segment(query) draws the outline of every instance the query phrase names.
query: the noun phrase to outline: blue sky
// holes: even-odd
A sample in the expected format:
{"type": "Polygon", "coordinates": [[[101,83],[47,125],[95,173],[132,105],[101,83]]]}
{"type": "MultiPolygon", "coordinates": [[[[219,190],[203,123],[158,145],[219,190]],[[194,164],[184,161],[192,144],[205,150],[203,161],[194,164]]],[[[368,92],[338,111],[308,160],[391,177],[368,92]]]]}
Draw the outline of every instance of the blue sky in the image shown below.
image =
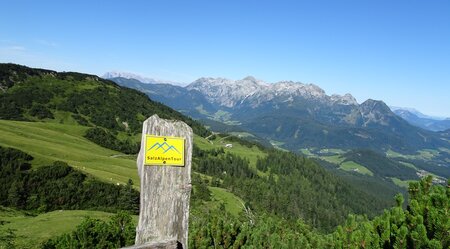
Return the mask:
{"type": "Polygon", "coordinates": [[[144,76],[189,83],[200,77],[207,76],[240,79],[250,75],[268,82],[291,80],[315,84],[321,87],[329,94],[352,93],[360,103],[368,98],[384,100],[388,105],[413,107],[427,114],[450,117],[450,1],[421,0],[389,1],[348,0],[332,1],[211,1],[80,1],[37,1],[7,0],[1,2],[0,15],[0,62],[10,62],[62,71],[77,71],[101,75],[107,71],[116,70],[138,73],[144,76]]]}

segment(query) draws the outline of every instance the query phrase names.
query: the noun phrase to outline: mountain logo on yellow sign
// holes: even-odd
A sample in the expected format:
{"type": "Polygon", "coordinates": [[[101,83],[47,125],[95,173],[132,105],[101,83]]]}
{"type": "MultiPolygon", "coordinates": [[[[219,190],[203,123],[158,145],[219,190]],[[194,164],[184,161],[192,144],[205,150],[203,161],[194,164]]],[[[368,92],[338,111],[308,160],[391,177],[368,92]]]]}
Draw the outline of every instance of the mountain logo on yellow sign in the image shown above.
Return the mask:
{"type": "Polygon", "coordinates": [[[157,165],[184,166],[184,138],[174,137],[168,137],[148,135],[146,136],[145,155],[145,165],[157,165]]]}
{"type": "Polygon", "coordinates": [[[157,142],[152,146],[151,146],[149,150],[150,150],[156,147],[155,151],[156,150],[157,150],[161,148],[162,148],[164,152],[162,153],[164,154],[169,151],[172,150],[176,151],[179,155],[181,153],[172,145],[170,145],[166,142],[165,142],[162,144],[161,144],[158,142],[157,142]],[[166,147],[167,147],[167,149],[163,148],[166,147]]]}

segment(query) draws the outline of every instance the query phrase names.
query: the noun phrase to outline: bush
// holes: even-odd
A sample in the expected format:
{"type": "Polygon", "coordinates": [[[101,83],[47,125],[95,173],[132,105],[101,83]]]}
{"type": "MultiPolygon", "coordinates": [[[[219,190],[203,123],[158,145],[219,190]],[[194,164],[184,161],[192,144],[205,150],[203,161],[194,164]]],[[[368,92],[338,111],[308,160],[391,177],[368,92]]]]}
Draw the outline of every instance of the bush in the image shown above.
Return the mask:
{"type": "Polygon", "coordinates": [[[40,119],[49,118],[49,119],[53,119],[54,117],[53,113],[44,105],[42,104],[34,103],[30,110],[29,109],[29,114],[36,117],[40,119]]]}
{"type": "Polygon", "coordinates": [[[82,116],[83,115],[75,114],[70,115],[81,125],[86,126],[90,126],[89,121],[82,116]]]}
{"type": "Polygon", "coordinates": [[[71,233],[65,234],[49,240],[45,242],[40,247],[44,249],[69,248],[85,248],[89,249],[102,248],[119,248],[134,244],[135,234],[135,224],[133,224],[131,215],[125,212],[119,212],[110,219],[109,222],[90,218],[85,218],[81,224],[77,226],[76,230],[71,233]]]}
{"type": "Polygon", "coordinates": [[[140,148],[140,144],[131,142],[129,139],[122,141],[118,140],[112,133],[102,128],[96,127],[94,128],[88,129],[85,135],[86,138],[99,145],[113,150],[119,151],[126,154],[137,154],[140,148]]]}

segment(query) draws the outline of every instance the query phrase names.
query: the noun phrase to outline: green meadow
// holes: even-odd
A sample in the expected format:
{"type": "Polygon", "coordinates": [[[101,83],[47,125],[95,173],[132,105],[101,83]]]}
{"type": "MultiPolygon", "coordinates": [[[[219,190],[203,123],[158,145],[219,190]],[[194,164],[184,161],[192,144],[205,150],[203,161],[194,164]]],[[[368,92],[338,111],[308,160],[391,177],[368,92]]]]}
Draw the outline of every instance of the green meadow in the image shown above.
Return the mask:
{"type": "MultiPolygon", "coordinates": [[[[388,157],[395,158],[416,159],[423,160],[430,160],[437,156],[439,154],[439,150],[425,149],[417,151],[417,153],[413,155],[408,155],[399,153],[390,149],[386,152],[386,156],[388,157]]],[[[445,152],[447,150],[440,148],[440,150],[445,152]]]]}
{"type": "Polygon", "coordinates": [[[139,183],[136,167],[136,162],[126,157],[116,156],[122,154],[115,151],[104,148],[91,142],[82,136],[88,127],[55,123],[33,122],[9,121],[0,120],[0,145],[6,147],[12,147],[23,151],[33,156],[33,166],[41,166],[50,164],[58,160],[66,162],[77,169],[83,171],[103,180],[108,182],[125,184],[130,178],[137,184],[139,183]]]}
{"type": "Polygon", "coordinates": [[[353,161],[344,161],[345,159],[344,157],[338,154],[339,155],[325,156],[318,157],[328,162],[335,164],[339,166],[339,169],[346,171],[350,171],[355,172],[360,174],[373,176],[373,172],[372,172],[364,166],[353,161]]]}
{"type": "Polygon", "coordinates": [[[7,229],[12,229],[16,235],[16,248],[39,248],[39,245],[43,242],[54,236],[57,236],[74,230],[76,226],[80,224],[84,217],[88,217],[105,220],[114,214],[99,211],[77,210],[61,210],[35,215],[31,215],[25,212],[18,211],[0,206],[0,219],[4,224],[1,228],[0,232],[5,233],[7,229]]]}
{"type": "Polygon", "coordinates": [[[214,187],[208,187],[208,188],[211,192],[213,196],[213,200],[211,202],[217,205],[218,204],[222,204],[224,205],[226,210],[232,215],[237,217],[239,214],[243,209],[243,204],[244,202],[238,197],[226,190],[222,188],[214,187]]]}
{"type": "Polygon", "coordinates": [[[236,142],[229,142],[224,138],[217,137],[213,140],[207,140],[199,136],[195,135],[194,140],[195,143],[200,149],[205,150],[213,149],[222,148],[227,152],[229,152],[244,158],[248,159],[251,167],[256,169],[256,163],[258,158],[264,158],[266,155],[266,153],[260,150],[258,147],[254,146],[250,148],[240,144],[236,142]],[[232,144],[232,147],[228,148],[224,146],[227,144],[232,144]]]}
{"type": "Polygon", "coordinates": [[[408,189],[409,185],[410,182],[414,182],[414,180],[402,180],[398,178],[392,177],[389,179],[391,179],[393,183],[400,187],[408,189]]]}
{"type": "Polygon", "coordinates": [[[356,172],[361,174],[373,176],[373,172],[370,171],[370,170],[363,166],[355,162],[351,161],[346,161],[342,163],[341,163],[339,168],[346,171],[351,171],[356,172]]]}

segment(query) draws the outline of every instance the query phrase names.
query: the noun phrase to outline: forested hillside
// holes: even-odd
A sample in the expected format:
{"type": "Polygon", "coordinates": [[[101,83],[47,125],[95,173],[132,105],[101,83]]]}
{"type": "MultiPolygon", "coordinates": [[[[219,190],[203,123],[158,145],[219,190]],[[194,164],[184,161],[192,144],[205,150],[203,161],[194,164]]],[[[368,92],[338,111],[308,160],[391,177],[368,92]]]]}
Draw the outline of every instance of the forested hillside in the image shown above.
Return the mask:
{"type": "MultiPolygon", "coordinates": [[[[313,226],[307,225],[303,217],[282,217],[274,212],[266,212],[260,207],[252,207],[252,201],[244,204],[244,209],[239,216],[230,214],[223,206],[216,207],[210,206],[211,193],[206,184],[209,180],[195,177],[190,224],[190,234],[189,243],[192,248],[208,248],[212,247],[229,248],[251,247],[264,248],[448,248],[450,242],[448,234],[450,227],[448,212],[450,203],[450,181],[446,187],[439,185],[433,186],[431,177],[409,185],[410,198],[406,210],[403,205],[404,197],[398,194],[395,199],[396,204],[393,208],[385,210],[383,214],[370,219],[362,215],[349,215],[346,221],[330,232],[322,232],[313,226]]],[[[80,184],[76,179],[83,181],[84,175],[72,170],[62,163],[56,163],[52,166],[30,170],[29,160],[33,159],[25,153],[16,150],[1,148],[1,172],[4,186],[10,186],[3,205],[36,212],[65,208],[71,209],[85,202],[83,207],[104,210],[121,209],[135,206],[137,197],[129,185],[124,187],[98,183],[93,179],[80,184]],[[92,197],[83,201],[84,196],[92,197]],[[43,196],[39,193],[52,193],[43,196]],[[81,195],[75,199],[73,194],[81,195]]],[[[87,219],[80,224],[74,232],[53,238],[41,244],[41,248],[65,248],[75,244],[79,248],[114,248],[132,243],[134,235],[133,222],[128,214],[120,212],[108,222],[95,219],[87,219]]],[[[257,173],[246,167],[235,167],[230,164],[231,160],[237,160],[237,165],[245,165],[245,160],[224,154],[229,159],[224,161],[221,170],[228,169],[229,175],[239,179],[246,177],[258,179],[257,173]]],[[[0,245],[14,245],[14,230],[5,230],[1,227],[7,223],[1,222],[0,231],[5,232],[5,236],[0,236],[0,245]]],[[[213,184],[227,186],[230,177],[226,175],[218,178],[212,178],[213,184]]],[[[197,150],[196,154],[204,156],[219,156],[225,152],[218,150],[208,152],[197,150]]],[[[259,168],[270,169],[271,162],[260,164],[259,168]]],[[[293,163],[299,168],[312,168],[302,163],[293,163]]],[[[273,170],[280,173],[285,166],[273,170]]]]}
{"type": "Polygon", "coordinates": [[[193,227],[190,236],[190,247],[197,248],[219,247],[224,248],[327,248],[381,248],[385,249],[410,248],[433,248],[437,249],[450,248],[450,219],[448,214],[450,206],[450,182],[446,187],[439,185],[432,185],[430,177],[419,182],[410,184],[409,189],[410,198],[406,210],[404,206],[404,197],[400,194],[395,197],[396,205],[390,209],[386,209],[383,214],[372,219],[362,216],[350,215],[344,223],[336,228],[332,233],[325,234],[316,231],[299,220],[295,222],[288,222],[283,219],[275,219],[265,216],[255,217],[248,213],[240,220],[221,214],[213,214],[209,216],[194,216],[193,227]]]}
{"type": "Polygon", "coordinates": [[[197,122],[164,105],[151,100],[144,94],[138,91],[122,87],[111,81],[92,75],[68,72],[61,73],[42,69],[35,69],[13,64],[0,64],[0,119],[37,121],[42,120],[56,120],[60,122],[75,122],[81,125],[94,127],[87,132],[86,137],[103,146],[126,153],[137,153],[139,147],[136,143],[135,135],[141,132],[142,122],[148,117],[157,113],[161,118],[182,120],[191,126],[196,134],[204,136],[210,132],[197,122]]]}
{"type": "Polygon", "coordinates": [[[257,171],[249,167],[249,162],[230,153],[226,153],[222,150],[203,151],[196,148],[194,155],[194,170],[212,177],[212,186],[219,186],[228,189],[245,200],[250,208],[278,216],[288,220],[302,219],[312,226],[321,230],[329,231],[337,225],[344,221],[345,217],[350,213],[366,214],[372,216],[376,214],[389,205],[388,201],[358,190],[338,177],[331,174],[309,159],[298,156],[292,153],[270,150],[265,158],[258,159],[256,164],[257,171]]]}

